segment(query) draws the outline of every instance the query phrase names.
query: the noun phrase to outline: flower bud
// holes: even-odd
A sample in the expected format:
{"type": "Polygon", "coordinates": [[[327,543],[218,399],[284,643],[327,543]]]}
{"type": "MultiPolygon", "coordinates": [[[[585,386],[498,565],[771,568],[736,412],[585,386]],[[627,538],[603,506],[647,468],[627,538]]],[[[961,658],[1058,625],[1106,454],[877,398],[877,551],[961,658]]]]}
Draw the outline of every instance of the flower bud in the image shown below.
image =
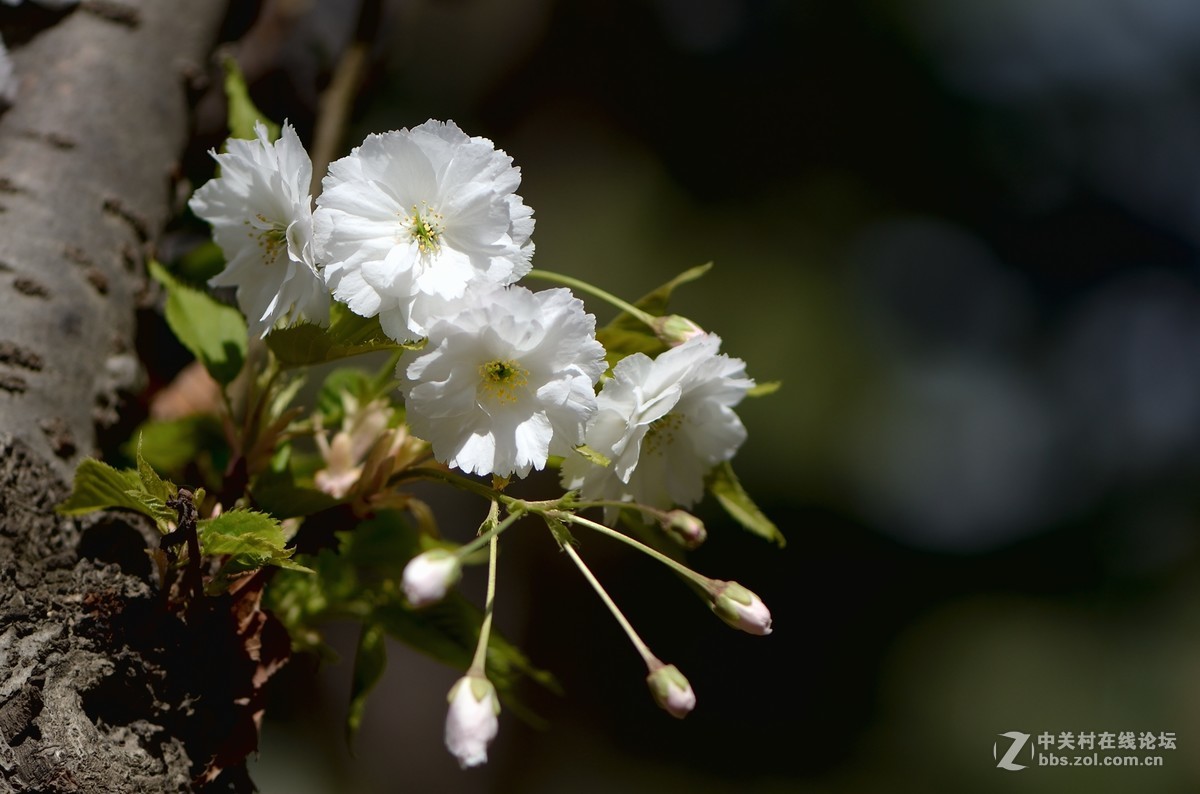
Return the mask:
{"type": "Polygon", "coordinates": [[[691,712],[696,702],[696,697],[688,681],[674,665],[661,665],[647,677],[647,683],[658,705],[674,717],[681,719],[691,712]]]}
{"type": "Polygon", "coordinates": [[[410,604],[415,607],[427,606],[443,599],[447,591],[458,579],[461,573],[461,566],[456,554],[442,549],[432,549],[416,556],[405,567],[402,578],[402,588],[410,604]]]}
{"type": "Polygon", "coordinates": [[[484,676],[468,675],[457,680],[448,695],[449,706],[445,730],[445,741],[447,748],[458,760],[462,769],[486,763],[488,745],[498,732],[498,717],[500,707],[494,686],[484,676]]]}
{"type": "Polygon", "coordinates": [[[769,610],[756,594],[735,582],[719,582],[713,593],[712,609],[720,618],[733,627],[754,635],[764,636],[772,633],[772,620],[769,610]]]}
{"type": "Polygon", "coordinates": [[[694,549],[701,545],[706,538],[706,530],[702,521],[684,510],[674,509],[665,514],[659,522],[664,531],[674,540],[687,549],[694,549]]]}
{"type": "Polygon", "coordinates": [[[671,347],[676,347],[695,337],[700,336],[705,333],[701,327],[693,321],[680,315],[670,315],[655,318],[652,328],[660,340],[671,347]]]}

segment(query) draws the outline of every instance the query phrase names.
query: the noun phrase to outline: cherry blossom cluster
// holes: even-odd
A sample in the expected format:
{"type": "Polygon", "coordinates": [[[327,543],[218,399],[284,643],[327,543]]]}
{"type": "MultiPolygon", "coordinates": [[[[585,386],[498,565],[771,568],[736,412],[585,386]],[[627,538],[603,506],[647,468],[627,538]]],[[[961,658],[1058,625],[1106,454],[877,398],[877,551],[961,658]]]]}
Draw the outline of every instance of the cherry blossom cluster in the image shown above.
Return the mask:
{"type": "MultiPolygon", "coordinates": [[[[608,368],[605,350],[597,340],[595,319],[568,288],[534,291],[515,283],[532,270],[534,215],[517,193],[521,171],[486,138],[468,136],[455,123],[432,120],[413,128],[370,135],[348,155],[331,164],[315,203],[309,194],[312,164],[294,129],[286,123],[274,142],[260,123],[254,140],[231,139],[216,158],[221,174],[198,189],[189,203],[196,215],[210,223],[227,265],[209,284],[232,288],[255,336],[301,321],[328,325],[332,300],[363,317],[377,317],[383,333],[400,344],[423,342],[402,354],[395,370],[410,432],[429,444],[436,460],[465,474],[492,476],[499,482],[545,468],[552,456],[562,456],[561,484],[582,503],[603,507],[609,525],[626,504],[657,516],[664,528],[699,543],[704,527],[683,510],[700,501],[709,471],[731,458],[747,436],[734,408],[754,385],[741,360],[720,353],[721,339],[683,321],[658,334],[673,345],[655,358],[635,352],[608,368]]],[[[496,732],[497,693],[477,663],[452,691],[446,743],[465,767],[486,761],[486,746],[496,732]]],[[[734,627],[760,635],[771,631],[771,616],[756,595],[734,583],[708,579],[683,569],[708,593],[713,611],[734,627]]],[[[439,550],[416,557],[405,572],[403,589],[414,608],[440,600],[457,579],[463,553],[439,550]]],[[[684,717],[696,702],[689,683],[674,666],[661,663],[629,629],[649,668],[648,682],[657,702],[673,716],[684,717]]],[[[499,523],[494,506],[483,544],[520,515],[520,507],[499,523]]],[[[549,519],[606,529],[567,510],[549,519]]],[[[569,543],[565,549],[587,574],[569,543]]],[[[349,460],[337,471],[355,472],[349,460]]],[[[352,484],[337,481],[341,494],[352,484]]]]}
{"type": "Polygon", "coordinates": [[[431,443],[436,459],[467,473],[508,477],[542,469],[551,455],[563,456],[562,483],[590,499],[636,502],[654,507],[691,506],[702,497],[704,475],[715,464],[730,459],[747,436],[733,408],[752,385],[742,361],[719,353],[720,338],[699,332],[654,360],[639,353],[619,361],[597,397],[594,387],[606,370],[605,351],[595,337],[595,319],[566,288],[533,292],[514,283],[531,270],[533,216],[517,193],[521,172],[488,139],[467,136],[454,122],[429,121],[415,128],[369,135],[359,147],[330,166],[314,211],[308,190],[313,166],[294,129],[287,123],[274,143],[260,123],[255,140],[229,139],[226,153],[215,155],[222,174],[199,188],[189,203],[195,214],[209,222],[228,263],[211,285],[236,287],[237,300],[254,333],[265,337],[275,326],[300,320],[327,323],[331,297],[363,317],[378,316],[384,332],[399,343],[427,339],[422,349],[406,353],[397,369],[412,432],[431,443]],[[582,443],[613,462],[607,467],[571,452],[582,443]]]}

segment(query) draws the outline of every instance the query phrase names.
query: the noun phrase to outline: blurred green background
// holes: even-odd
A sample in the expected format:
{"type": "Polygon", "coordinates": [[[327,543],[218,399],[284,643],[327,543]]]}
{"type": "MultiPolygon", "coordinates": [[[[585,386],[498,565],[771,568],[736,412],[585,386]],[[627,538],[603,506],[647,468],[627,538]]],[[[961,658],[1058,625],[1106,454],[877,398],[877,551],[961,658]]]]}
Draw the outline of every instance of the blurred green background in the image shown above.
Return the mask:
{"type": "MultiPolygon", "coordinates": [[[[505,714],[487,767],[462,773],[440,744],[446,692],[458,674],[390,645],[390,669],[369,705],[353,760],[341,738],[355,631],[334,629],[347,658],[331,668],[298,658],[277,682],[253,776],[265,792],[649,792],[1194,791],[1200,788],[1200,588],[1196,582],[1200,487],[1200,5],[1188,0],[388,0],[372,29],[372,60],[346,139],[448,117],[506,150],[523,170],[522,195],[535,212],[535,266],[575,275],[632,299],[686,268],[713,259],[716,270],[678,293],[675,308],[716,333],[759,381],[783,380],[781,392],[740,406],[750,438],[734,463],[748,488],[789,537],[782,552],[742,532],[706,503],[710,541],[691,557],[699,571],[748,584],[771,606],[777,630],[765,640],[730,632],[666,571],[600,538],[584,536],[583,552],[658,655],[684,670],[700,698],[695,713],[676,723],[652,704],[636,654],[548,535],[532,525],[505,538],[497,626],[564,682],[566,697],[528,692],[550,728],[538,731],[505,714]],[[1175,732],[1161,768],[997,769],[1005,732],[1175,732]]],[[[263,110],[311,135],[317,94],[355,26],[355,1],[238,3],[226,26],[263,110]]],[[[192,170],[223,129],[201,118],[192,170]]],[[[458,532],[465,539],[480,519],[467,509],[458,532]]],[[[589,300],[602,323],[611,313],[589,300]]]]}

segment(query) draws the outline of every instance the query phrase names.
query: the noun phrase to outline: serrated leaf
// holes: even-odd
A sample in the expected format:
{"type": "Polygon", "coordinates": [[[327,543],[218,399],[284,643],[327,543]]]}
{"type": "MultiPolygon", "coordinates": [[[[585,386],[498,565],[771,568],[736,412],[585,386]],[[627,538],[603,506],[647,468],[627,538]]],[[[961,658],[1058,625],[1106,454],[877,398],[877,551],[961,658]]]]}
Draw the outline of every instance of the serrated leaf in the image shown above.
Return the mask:
{"type": "Polygon", "coordinates": [[[225,74],[224,86],[228,104],[228,123],[231,138],[255,139],[254,125],[256,121],[262,121],[266,126],[269,140],[274,141],[280,137],[280,126],[268,119],[252,102],[242,73],[236,60],[230,56],[222,60],[225,74]]]}
{"type": "Polygon", "coordinates": [[[285,540],[278,520],[264,513],[241,509],[225,512],[216,518],[198,521],[198,533],[202,552],[209,556],[227,556],[231,558],[221,570],[226,574],[257,569],[269,564],[296,570],[310,570],[290,559],[293,550],[285,548],[285,540]]]}
{"type": "Polygon", "coordinates": [[[177,490],[174,485],[165,482],[141,455],[141,442],[139,438],[136,456],[137,471],[142,488],[149,497],[157,510],[157,504],[162,504],[165,510],[165,503],[174,496],[177,490]]]}
{"type": "Polygon", "coordinates": [[[75,473],[72,494],[55,509],[61,515],[79,515],[110,508],[121,508],[137,511],[157,520],[157,513],[146,505],[141,497],[142,491],[141,482],[137,472],[132,470],[118,470],[96,459],[86,458],[80,461],[75,473]]]}
{"type": "Polygon", "coordinates": [[[245,359],[247,344],[247,325],[239,310],[220,303],[205,293],[187,286],[177,280],[159,263],[151,260],[149,267],[151,275],[167,289],[166,318],[168,325],[179,340],[204,366],[218,383],[226,386],[240,372],[245,359]]]}
{"type": "Polygon", "coordinates": [[[727,513],[746,529],[755,534],[782,547],[786,545],[786,539],[777,527],[757,506],[743,488],[729,463],[725,462],[716,466],[709,476],[706,487],[718,500],[727,513]]]}
{"type": "Polygon", "coordinates": [[[386,636],[384,630],[377,624],[369,623],[363,625],[357,645],[351,683],[351,689],[346,721],[346,741],[348,746],[352,744],[361,724],[367,696],[381,678],[387,664],[386,649],[386,636]]]}
{"type": "Polygon", "coordinates": [[[284,367],[294,367],[314,365],[381,350],[390,351],[419,348],[421,343],[397,343],[384,334],[377,317],[366,318],[358,316],[340,303],[333,303],[329,327],[324,327],[308,322],[273,331],[266,336],[266,343],[284,367]]]}
{"type": "Polygon", "coordinates": [[[751,398],[767,396],[773,394],[779,390],[782,385],[782,381],[770,381],[758,383],[747,391],[746,396],[751,398]]]}
{"type": "MultiPolygon", "coordinates": [[[[667,346],[646,324],[627,312],[623,312],[596,333],[597,340],[604,346],[609,367],[628,355],[640,352],[653,357],[666,350],[667,346]]],[[[636,307],[656,316],[666,314],[670,297],[677,287],[700,278],[712,268],[713,264],[709,262],[689,269],[644,296],[634,303],[636,307]]]]}

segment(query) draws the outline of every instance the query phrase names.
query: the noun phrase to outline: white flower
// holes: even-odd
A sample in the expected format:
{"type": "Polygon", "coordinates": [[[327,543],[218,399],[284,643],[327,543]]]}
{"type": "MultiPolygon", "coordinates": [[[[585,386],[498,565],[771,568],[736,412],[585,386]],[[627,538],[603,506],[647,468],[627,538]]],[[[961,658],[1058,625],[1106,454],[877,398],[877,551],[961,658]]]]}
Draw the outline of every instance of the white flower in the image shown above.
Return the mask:
{"type": "Polygon", "coordinates": [[[199,188],[188,203],[194,213],[212,225],[214,238],[224,252],[227,261],[226,268],[208,282],[212,286],[237,286],[237,302],[249,321],[250,333],[265,336],[278,320],[288,315],[292,321],[302,318],[322,324],[328,321],[329,293],[317,271],[313,249],[311,200],[309,188],[313,166],[294,129],[285,122],[279,139],[269,143],[265,126],[256,122],[256,140],[228,139],[226,153],[210,152],[221,168],[220,175],[199,188]]]}
{"type": "Polygon", "coordinates": [[[449,588],[459,579],[461,572],[461,565],[457,556],[451,552],[441,549],[435,549],[421,553],[410,560],[403,571],[402,580],[402,589],[411,605],[419,608],[441,601],[445,596],[449,588]]]}
{"type": "Polygon", "coordinates": [[[515,193],[520,181],[520,170],[512,166],[512,159],[483,137],[468,137],[456,124],[431,120],[418,127],[369,136],[351,154],[333,163],[324,181],[315,217],[317,235],[326,254],[324,276],[335,298],[363,317],[379,316],[383,330],[398,342],[426,336],[432,302],[459,299],[470,283],[511,284],[531,269],[533,213],[515,193]]]}
{"type": "Polygon", "coordinates": [[[663,665],[658,661],[659,666],[647,677],[648,685],[658,705],[674,717],[682,719],[693,710],[696,704],[696,697],[688,681],[674,665],[663,665]]]}
{"type": "MultiPolygon", "coordinates": [[[[688,508],[702,498],[704,477],[715,464],[730,459],[745,439],[746,430],[732,409],[754,383],[744,376],[744,362],[718,353],[721,339],[711,334],[701,334],[651,359],[638,352],[618,362],[597,400],[597,411],[588,424],[583,442],[612,461],[606,468],[574,454],[566,458],[561,471],[564,487],[580,490],[584,499],[624,500],[666,509],[677,504],[688,508]]],[[[617,510],[606,508],[606,517],[611,521],[617,510]]]]}
{"type": "Polygon", "coordinates": [[[553,289],[534,293],[522,287],[469,292],[457,311],[431,324],[424,349],[405,352],[396,369],[406,401],[407,419],[415,435],[431,442],[435,458],[451,466],[481,475],[526,476],[532,468],[542,469],[550,454],[565,455],[582,440],[583,428],[596,403],[593,385],[605,369],[603,348],[594,338],[595,319],[567,289],[553,289]]]}
{"type": "Polygon", "coordinates": [[[451,689],[448,698],[450,704],[445,729],[445,741],[447,748],[458,760],[462,769],[486,763],[488,745],[498,732],[498,716],[500,709],[494,686],[484,677],[468,675],[459,679],[451,689]]]}
{"type": "Polygon", "coordinates": [[[712,608],[719,617],[731,626],[751,634],[761,636],[769,635],[772,631],[772,619],[768,608],[756,594],[736,582],[717,582],[716,589],[713,595],[712,608]]]}

